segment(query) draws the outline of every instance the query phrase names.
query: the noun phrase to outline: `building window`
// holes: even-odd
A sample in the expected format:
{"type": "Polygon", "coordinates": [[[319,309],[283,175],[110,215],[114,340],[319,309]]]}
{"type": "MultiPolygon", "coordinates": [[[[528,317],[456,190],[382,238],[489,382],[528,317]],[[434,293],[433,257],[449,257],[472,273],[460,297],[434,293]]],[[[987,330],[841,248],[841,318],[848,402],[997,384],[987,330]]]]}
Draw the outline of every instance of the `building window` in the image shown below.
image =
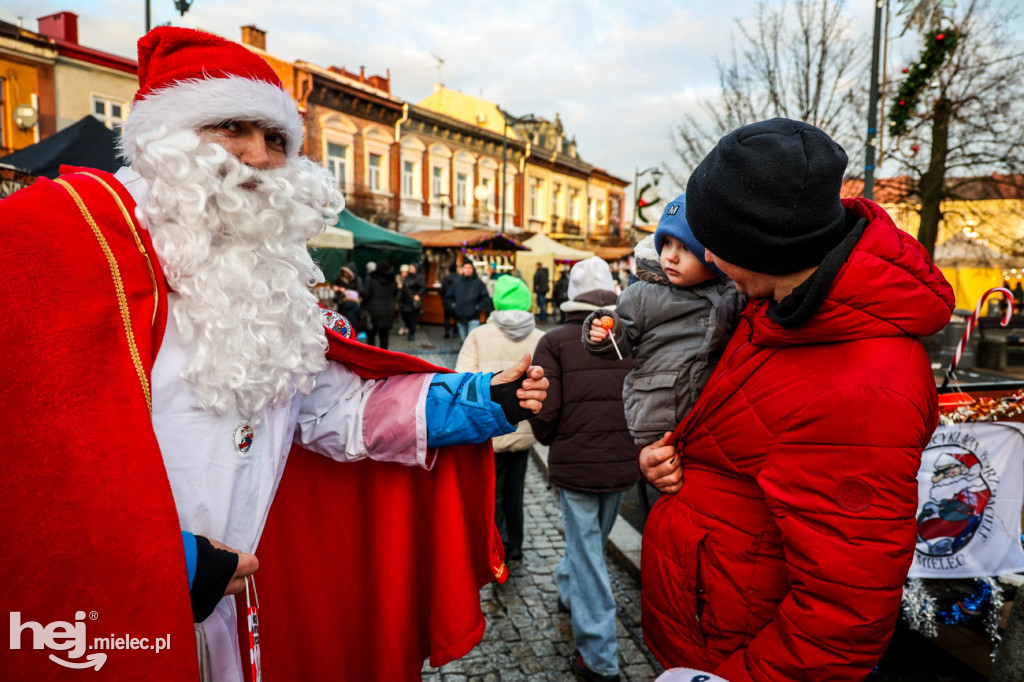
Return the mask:
{"type": "Polygon", "coordinates": [[[529,196],[530,218],[539,218],[539,204],[540,200],[539,193],[539,188],[536,180],[531,178],[529,186],[529,196]]]}
{"type": "Polygon", "coordinates": [[[579,191],[576,189],[571,189],[569,195],[569,203],[567,213],[568,219],[574,222],[579,222],[579,191]]]}
{"type": "Polygon", "coordinates": [[[347,147],[343,145],[332,143],[327,143],[327,167],[334,176],[338,187],[342,189],[345,187],[346,177],[346,171],[347,147]]]}
{"type": "Polygon", "coordinates": [[[464,173],[457,173],[456,180],[456,206],[467,206],[467,175],[464,173]]]}
{"type": "Polygon", "coordinates": [[[381,167],[381,155],[370,153],[368,156],[368,186],[371,191],[380,191],[381,167]]]}
{"type": "Polygon", "coordinates": [[[404,196],[415,196],[414,187],[415,189],[416,163],[412,161],[405,160],[403,163],[402,186],[402,192],[404,196]]]}
{"type": "Polygon", "coordinates": [[[486,191],[486,198],[482,204],[488,208],[493,208],[494,197],[492,193],[492,185],[491,178],[482,178],[482,184],[486,191]]]}
{"type": "Polygon", "coordinates": [[[127,115],[127,107],[124,103],[97,96],[92,96],[92,109],[93,115],[107,127],[112,130],[117,130],[122,126],[127,115]]]}
{"type": "Polygon", "coordinates": [[[551,213],[554,218],[560,215],[559,206],[561,199],[561,185],[556,183],[553,187],[552,196],[551,213]]]}
{"type": "Polygon", "coordinates": [[[446,180],[444,169],[436,166],[432,168],[432,194],[435,199],[447,195],[445,179],[446,180]]]}

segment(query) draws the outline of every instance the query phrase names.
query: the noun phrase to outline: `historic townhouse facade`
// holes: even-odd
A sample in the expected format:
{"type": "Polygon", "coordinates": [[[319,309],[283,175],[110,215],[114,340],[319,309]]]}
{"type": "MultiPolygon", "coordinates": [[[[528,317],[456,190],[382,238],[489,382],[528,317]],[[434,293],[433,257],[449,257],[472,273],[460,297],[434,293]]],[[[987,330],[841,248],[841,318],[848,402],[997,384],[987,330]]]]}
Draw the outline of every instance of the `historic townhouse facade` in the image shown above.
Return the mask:
{"type": "Polygon", "coordinates": [[[580,159],[573,139],[567,137],[557,113],[553,122],[530,116],[512,117],[493,103],[436,85],[433,93],[415,105],[391,94],[390,74],[367,76],[363,68],[357,73],[333,66],[325,68],[305,61],[286,62],[266,53],[266,33],[251,26],[242,29],[242,42],[268,60],[295,97],[306,122],[306,155],[333,171],[350,210],[358,216],[403,233],[473,227],[523,236],[540,232],[571,243],[600,245],[623,244],[624,189],[629,183],[580,159]]]}
{"type": "Polygon", "coordinates": [[[0,21],[0,157],[31,145],[57,131],[54,94],[54,67],[57,57],[57,50],[46,37],[11,23],[0,21]]]}
{"type": "MultiPolygon", "coordinates": [[[[629,238],[622,231],[626,187],[629,183],[587,163],[579,157],[575,140],[568,137],[557,114],[553,122],[531,115],[512,117],[494,104],[438,85],[433,94],[419,103],[419,109],[430,109],[481,131],[482,145],[465,153],[461,164],[453,163],[449,177],[454,178],[453,203],[468,217],[473,209],[477,222],[485,224],[493,217],[501,227],[501,203],[504,196],[505,231],[514,234],[543,233],[564,242],[581,246],[589,244],[620,244],[629,238]],[[484,199],[476,198],[476,205],[459,186],[459,167],[464,179],[469,177],[470,159],[475,159],[477,172],[475,188],[484,199]],[[491,148],[496,135],[498,148],[491,148]],[[492,180],[491,171],[497,167],[492,180]]],[[[475,226],[461,223],[456,212],[454,226],[475,226]]]]}
{"type": "Polygon", "coordinates": [[[62,130],[90,114],[112,130],[117,129],[127,118],[131,103],[138,86],[137,61],[81,45],[78,38],[78,15],[65,11],[38,18],[39,33],[49,38],[58,52],[54,67],[56,130],[62,130]]]}

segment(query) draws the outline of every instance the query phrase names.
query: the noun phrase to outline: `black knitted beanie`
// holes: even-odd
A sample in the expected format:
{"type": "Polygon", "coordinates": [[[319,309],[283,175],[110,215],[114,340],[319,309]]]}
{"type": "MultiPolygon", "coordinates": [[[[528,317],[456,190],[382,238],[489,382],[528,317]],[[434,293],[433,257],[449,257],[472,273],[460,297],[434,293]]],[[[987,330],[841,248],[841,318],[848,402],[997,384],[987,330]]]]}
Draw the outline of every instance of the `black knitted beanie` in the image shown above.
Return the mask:
{"type": "Polygon", "coordinates": [[[686,186],[686,218],[696,238],[717,257],[748,270],[773,275],[789,274],[820,263],[823,257],[840,242],[848,230],[839,195],[848,158],[842,147],[816,126],[794,120],[776,118],[741,127],[724,136],[693,172],[686,186]]]}

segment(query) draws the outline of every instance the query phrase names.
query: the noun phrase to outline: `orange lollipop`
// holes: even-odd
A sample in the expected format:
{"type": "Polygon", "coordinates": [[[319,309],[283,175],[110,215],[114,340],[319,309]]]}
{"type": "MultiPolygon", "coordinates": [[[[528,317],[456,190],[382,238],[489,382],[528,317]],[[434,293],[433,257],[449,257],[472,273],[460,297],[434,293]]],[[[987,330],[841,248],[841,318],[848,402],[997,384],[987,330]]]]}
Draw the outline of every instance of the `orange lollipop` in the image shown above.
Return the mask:
{"type": "Polygon", "coordinates": [[[599,326],[608,331],[608,335],[612,342],[618,358],[621,360],[623,356],[619,350],[612,331],[615,325],[613,317],[608,316],[604,316],[597,320],[599,326]]]}

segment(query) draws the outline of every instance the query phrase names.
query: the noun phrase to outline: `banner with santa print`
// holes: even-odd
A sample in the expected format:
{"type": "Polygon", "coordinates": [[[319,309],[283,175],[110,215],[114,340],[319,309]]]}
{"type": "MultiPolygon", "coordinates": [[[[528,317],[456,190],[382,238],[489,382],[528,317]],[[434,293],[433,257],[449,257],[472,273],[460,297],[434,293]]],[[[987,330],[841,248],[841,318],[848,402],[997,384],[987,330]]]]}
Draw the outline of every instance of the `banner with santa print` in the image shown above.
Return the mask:
{"type": "Polygon", "coordinates": [[[1024,425],[1005,422],[982,422],[939,426],[923,453],[919,481],[918,535],[915,555],[909,576],[919,578],[959,578],[992,576],[1024,571],[1024,548],[1021,541],[1021,512],[1024,499],[1024,425]]]}

